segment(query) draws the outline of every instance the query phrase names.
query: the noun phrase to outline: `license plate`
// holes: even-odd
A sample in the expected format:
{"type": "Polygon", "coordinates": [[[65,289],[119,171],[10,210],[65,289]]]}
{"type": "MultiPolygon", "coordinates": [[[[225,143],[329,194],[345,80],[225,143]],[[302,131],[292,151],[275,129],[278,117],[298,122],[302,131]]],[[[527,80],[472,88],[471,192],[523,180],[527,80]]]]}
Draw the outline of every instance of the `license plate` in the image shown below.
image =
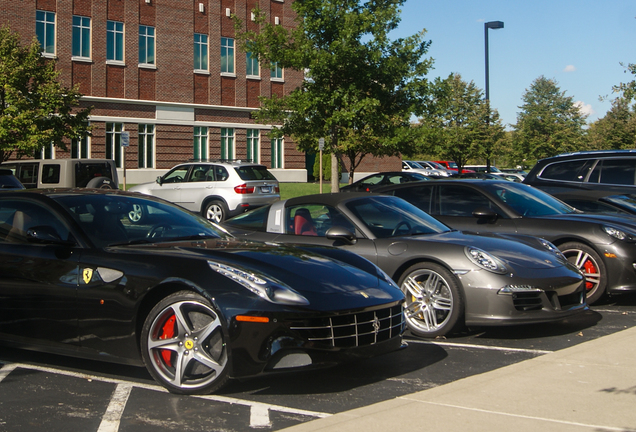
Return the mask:
{"type": "Polygon", "coordinates": [[[271,193],[272,191],[272,187],[270,186],[262,186],[260,187],[261,193],[271,193]]]}

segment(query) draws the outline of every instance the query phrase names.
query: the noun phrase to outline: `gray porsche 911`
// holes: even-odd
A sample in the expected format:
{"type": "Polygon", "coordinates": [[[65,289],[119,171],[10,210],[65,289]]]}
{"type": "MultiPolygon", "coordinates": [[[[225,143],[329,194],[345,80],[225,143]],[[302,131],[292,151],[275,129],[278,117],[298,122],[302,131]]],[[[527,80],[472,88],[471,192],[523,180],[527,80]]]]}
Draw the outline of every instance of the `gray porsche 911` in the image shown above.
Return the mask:
{"type": "Polygon", "coordinates": [[[559,250],[548,241],[530,236],[489,234],[483,235],[466,234],[452,229],[400,198],[362,193],[312,195],[283,200],[238,216],[225,222],[223,226],[234,235],[256,240],[278,243],[297,243],[335,246],[355,252],[376,264],[398,283],[407,298],[405,314],[408,327],[414,334],[424,337],[434,337],[455,332],[465,325],[498,325],[556,321],[586,309],[585,286],[582,274],[566,260],[559,250]]]}

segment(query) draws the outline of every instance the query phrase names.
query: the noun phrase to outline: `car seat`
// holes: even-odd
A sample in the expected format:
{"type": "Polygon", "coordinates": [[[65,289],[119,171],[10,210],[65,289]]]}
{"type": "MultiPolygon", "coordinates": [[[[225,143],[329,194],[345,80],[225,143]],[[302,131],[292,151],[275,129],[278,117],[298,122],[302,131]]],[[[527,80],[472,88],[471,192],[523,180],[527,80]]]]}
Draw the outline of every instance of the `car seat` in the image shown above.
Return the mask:
{"type": "Polygon", "coordinates": [[[306,235],[317,236],[317,233],[314,222],[308,209],[304,208],[300,208],[296,210],[294,218],[294,231],[295,235],[306,235]]]}

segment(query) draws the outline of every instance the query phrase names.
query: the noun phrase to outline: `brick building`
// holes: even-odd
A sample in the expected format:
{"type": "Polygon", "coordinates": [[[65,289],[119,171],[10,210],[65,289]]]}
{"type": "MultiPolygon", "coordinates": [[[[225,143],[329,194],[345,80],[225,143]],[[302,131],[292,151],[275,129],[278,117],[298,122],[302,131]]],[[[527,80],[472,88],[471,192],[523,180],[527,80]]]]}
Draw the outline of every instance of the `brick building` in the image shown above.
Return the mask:
{"type": "MultiPolygon", "coordinates": [[[[111,158],[116,160],[121,176],[125,170],[128,184],[150,181],[179,162],[193,158],[227,158],[257,161],[265,165],[282,181],[307,181],[306,157],[290,138],[271,140],[267,135],[272,126],[255,123],[249,114],[259,107],[258,96],[284,95],[302,83],[302,72],[281,69],[271,65],[261,65],[235,44],[233,14],[241,18],[248,28],[254,25],[251,11],[258,5],[275,25],[294,26],[294,16],[289,0],[0,0],[0,23],[18,32],[26,44],[36,35],[43,48],[43,56],[55,58],[65,86],[79,84],[82,97],[81,106],[94,106],[91,114],[92,136],[68,146],[68,152],[53,148],[44,150],[42,157],[53,158],[78,157],[111,158]]],[[[399,158],[378,159],[367,158],[366,164],[359,168],[360,172],[399,169],[399,158]]]]}

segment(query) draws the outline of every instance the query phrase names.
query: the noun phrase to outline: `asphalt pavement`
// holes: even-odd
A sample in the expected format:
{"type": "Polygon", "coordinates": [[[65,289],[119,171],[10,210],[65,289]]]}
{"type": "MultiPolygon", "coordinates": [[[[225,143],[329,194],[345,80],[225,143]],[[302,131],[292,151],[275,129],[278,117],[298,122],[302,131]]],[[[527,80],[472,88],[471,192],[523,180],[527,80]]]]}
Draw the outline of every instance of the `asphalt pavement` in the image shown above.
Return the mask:
{"type": "Polygon", "coordinates": [[[607,431],[636,432],[636,326],[610,335],[484,373],[433,388],[294,426],[283,430],[289,432],[335,431],[340,432],[360,431],[369,432],[441,430],[448,431],[513,431],[518,432],[535,431],[607,431]]]}

